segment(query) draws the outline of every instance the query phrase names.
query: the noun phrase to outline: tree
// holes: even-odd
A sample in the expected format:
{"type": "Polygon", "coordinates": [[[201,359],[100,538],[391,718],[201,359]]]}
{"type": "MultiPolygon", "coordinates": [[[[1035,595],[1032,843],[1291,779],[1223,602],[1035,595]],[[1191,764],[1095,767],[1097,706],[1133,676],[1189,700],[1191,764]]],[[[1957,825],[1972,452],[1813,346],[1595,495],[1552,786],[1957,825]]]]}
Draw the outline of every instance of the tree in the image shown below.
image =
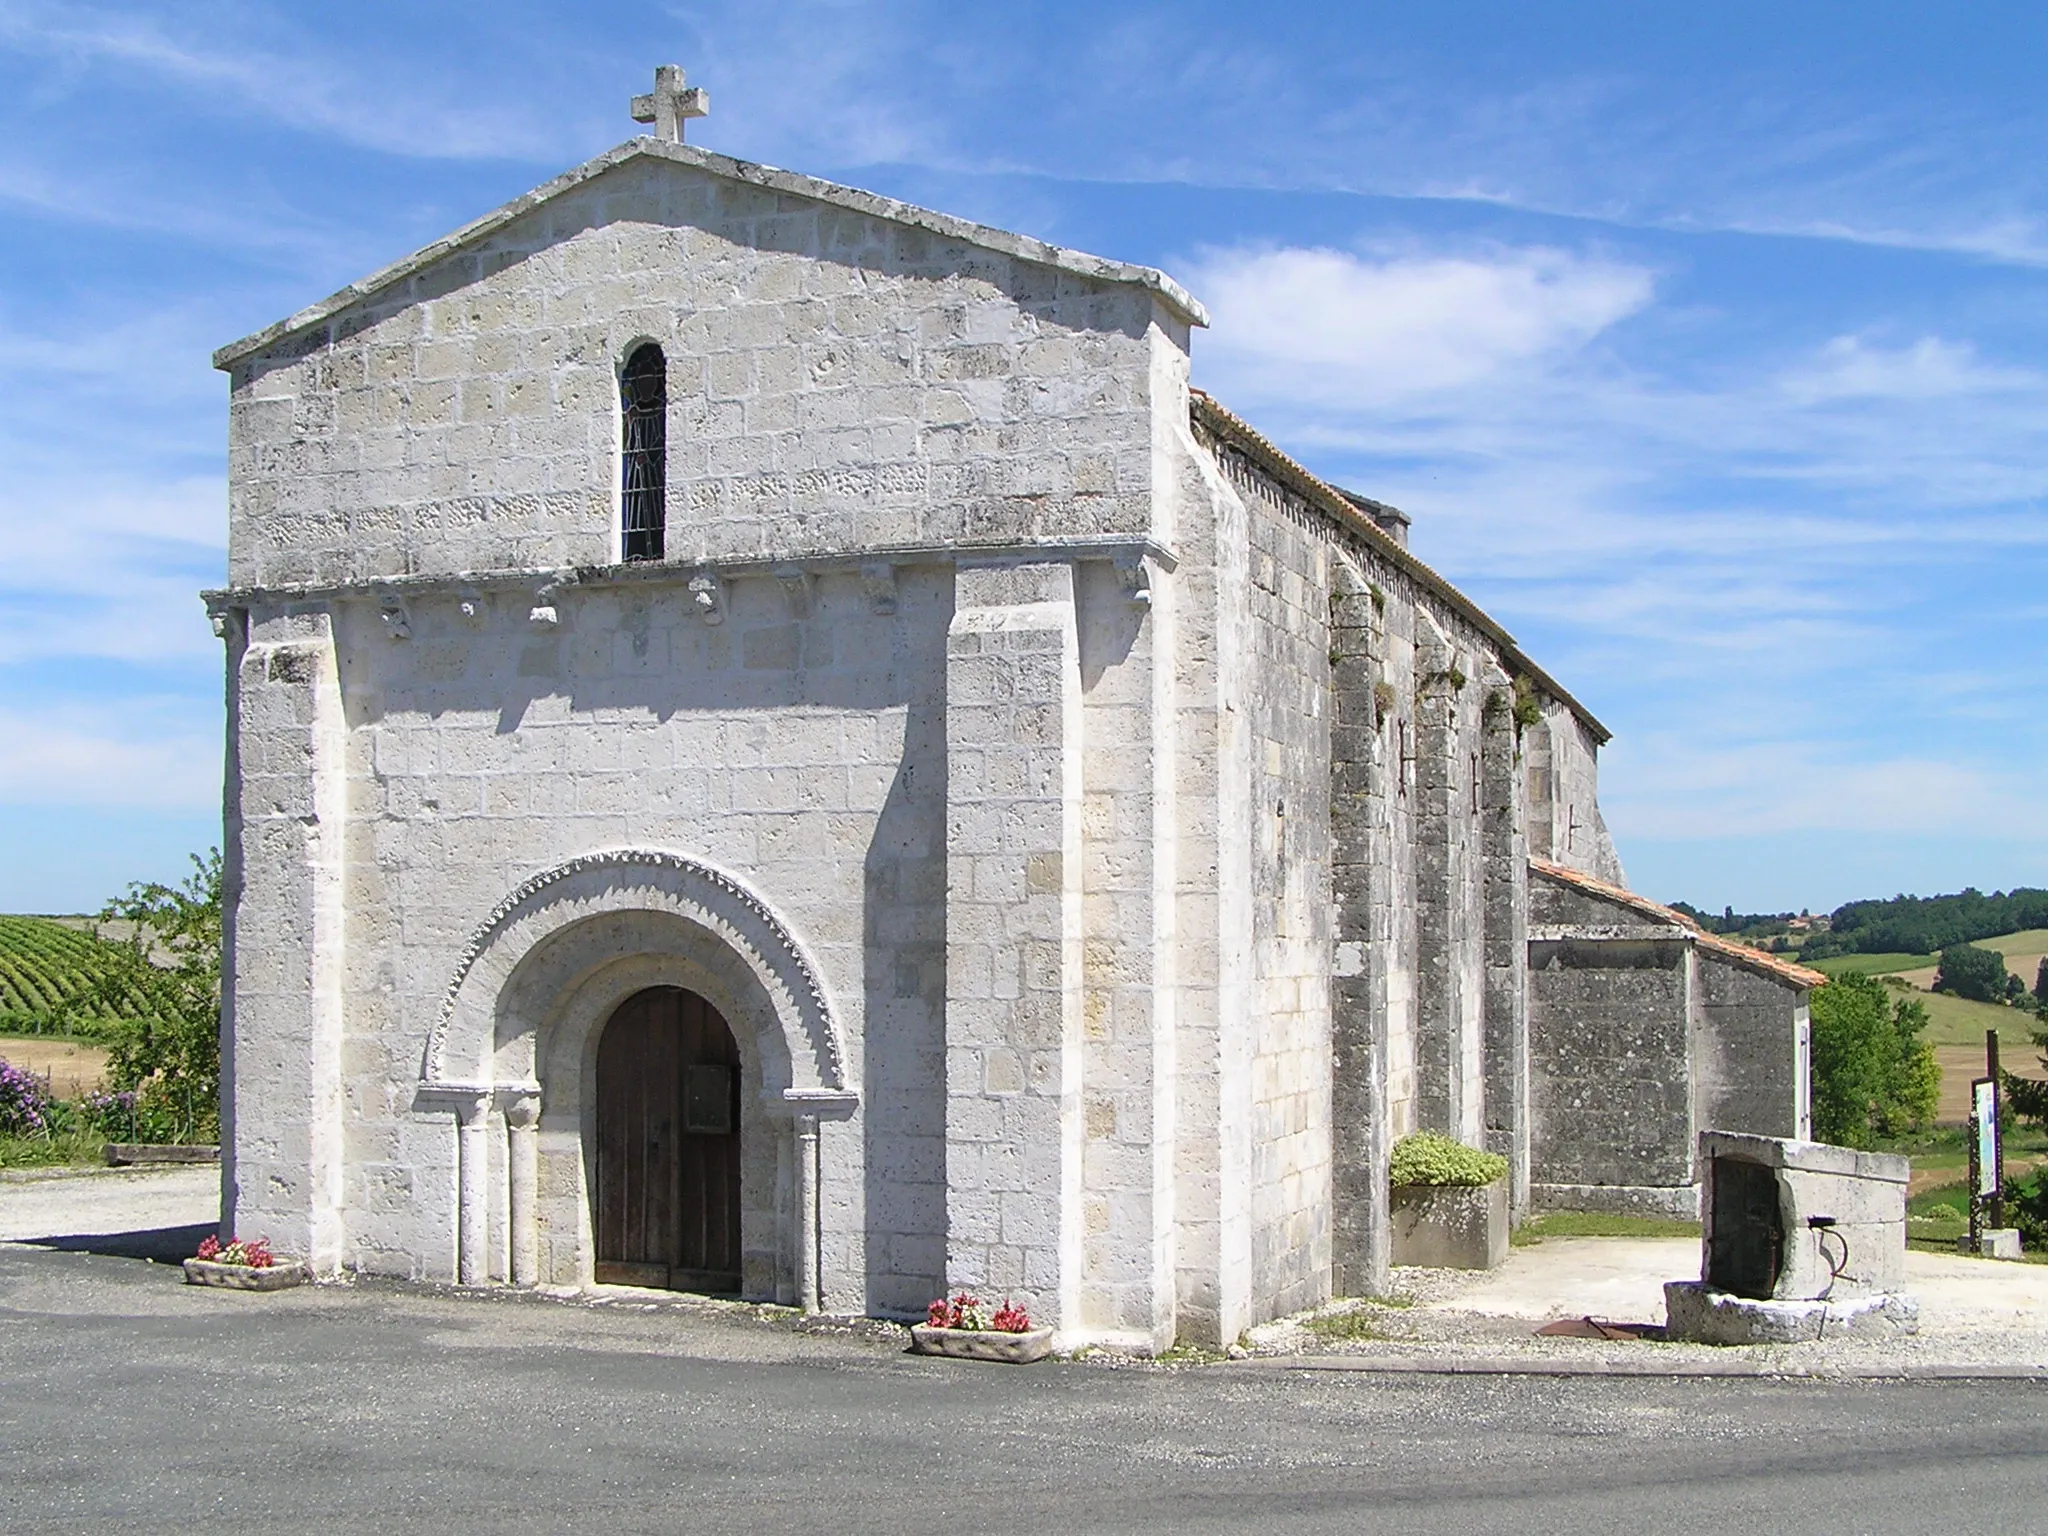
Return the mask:
{"type": "Polygon", "coordinates": [[[1910,997],[1893,998],[1882,982],[1867,976],[1845,975],[1814,991],[1810,997],[1812,1134],[1818,1141],[1868,1148],[1878,1136],[1893,1136],[1924,1127],[1932,1118],[1938,1096],[1939,1070],[1930,1047],[1921,1036],[1928,1023],[1925,1005],[1910,997]]]}
{"type": "Polygon", "coordinates": [[[1990,1003],[2006,1002],[2008,972],[2002,954],[1967,943],[1950,945],[1941,951],[1933,990],[1969,1000],[1990,1003]]]}
{"type": "Polygon", "coordinates": [[[2048,1016],[2048,955],[2044,955],[2037,969],[2037,975],[2033,991],[2037,1010],[2048,1016]]]}
{"type": "Polygon", "coordinates": [[[132,1134],[139,1140],[188,1142],[218,1139],[219,1045],[222,966],[222,865],[219,850],[191,857],[195,872],[177,887],[138,882],[101,910],[98,932],[113,952],[92,989],[65,1006],[85,1017],[102,1010],[125,1016],[109,1054],[108,1081],[114,1095],[132,1095],[132,1134]]]}

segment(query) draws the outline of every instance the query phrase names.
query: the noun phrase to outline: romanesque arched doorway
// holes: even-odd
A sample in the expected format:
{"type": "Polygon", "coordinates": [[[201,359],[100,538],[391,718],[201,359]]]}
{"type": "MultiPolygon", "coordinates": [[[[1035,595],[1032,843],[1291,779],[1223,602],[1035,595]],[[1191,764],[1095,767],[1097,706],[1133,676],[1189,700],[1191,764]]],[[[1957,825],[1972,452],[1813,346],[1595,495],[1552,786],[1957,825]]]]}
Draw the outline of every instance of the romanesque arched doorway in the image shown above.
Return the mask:
{"type": "Polygon", "coordinates": [[[715,1293],[738,1292],[741,1286],[741,1209],[740,1056],[732,1033],[718,1011],[694,992],[663,986],[637,992],[613,1011],[599,1039],[596,1066],[596,1281],[715,1293]]]}

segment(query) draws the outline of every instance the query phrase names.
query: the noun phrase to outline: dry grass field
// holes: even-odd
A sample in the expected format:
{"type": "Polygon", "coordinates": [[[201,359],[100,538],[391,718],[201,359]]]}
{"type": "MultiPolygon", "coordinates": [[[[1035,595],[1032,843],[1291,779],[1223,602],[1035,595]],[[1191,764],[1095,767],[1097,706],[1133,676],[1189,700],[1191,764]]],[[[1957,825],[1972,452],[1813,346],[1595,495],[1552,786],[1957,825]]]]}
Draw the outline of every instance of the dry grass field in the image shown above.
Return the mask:
{"type": "Polygon", "coordinates": [[[0,1036],[0,1059],[40,1077],[47,1077],[56,1097],[74,1098],[98,1088],[103,1080],[108,1054],[104,1048],[75,1040],[56,1038],[0,1036]]]}
{"type": "MultiPolygon", "coordinates": [[[[2042,959],[2048,955],[2048,930],[2035,929],[1975,942],[1978,947],[1997,951],[2005,957],[2008,971],[2019,978],[2030,991],[2034,985],[2042,959]]],[[[1932,988],[1937,968],[1934,964],[1907,970],[1884,972],[1897,975],[1920,991],[1928,991],[1932,988]]]]}

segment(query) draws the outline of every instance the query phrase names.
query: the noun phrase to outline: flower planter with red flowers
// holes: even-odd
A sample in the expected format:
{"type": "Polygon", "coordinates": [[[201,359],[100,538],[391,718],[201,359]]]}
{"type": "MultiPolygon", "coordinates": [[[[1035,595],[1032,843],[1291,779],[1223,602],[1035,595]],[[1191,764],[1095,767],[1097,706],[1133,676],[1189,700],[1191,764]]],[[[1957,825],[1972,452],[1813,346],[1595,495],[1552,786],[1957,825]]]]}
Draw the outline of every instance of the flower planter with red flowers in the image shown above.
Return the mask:
{"type": "Polygon", "coordinates": [[[1025,1309],[1006,1300],[996,1309],[965,1292],[931,1302],[927,1322],[912,1328],[914,1352],[998,1363],[1025,1364],[1045,1358],[1052,1350],[1053,1329],[1033,1327],[1025,1309]]]}
{"type": "Polygon", "coordinates": [[[266,1238],[251,1241],[233,1240],[224,1245],[214,1236],[203,1239],[195,1256],[183,1262],[186,1283],[241,1290],[267,1292],[297,1286],[311,1279],[306,1265],[291,1261],[281,1262],[270,1252],[266,1238]]]}

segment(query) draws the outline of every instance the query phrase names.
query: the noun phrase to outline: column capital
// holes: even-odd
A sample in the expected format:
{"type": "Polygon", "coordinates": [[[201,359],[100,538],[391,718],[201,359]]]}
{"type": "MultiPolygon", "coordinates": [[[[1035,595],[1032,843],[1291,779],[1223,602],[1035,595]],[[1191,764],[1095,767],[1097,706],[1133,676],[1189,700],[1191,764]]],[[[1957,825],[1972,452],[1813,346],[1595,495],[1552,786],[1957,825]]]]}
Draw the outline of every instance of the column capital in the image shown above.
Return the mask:
{"type": "Polygon", "coordinates": [[[481,1125],[491,1109],[495,1096],[493,1086],[482,1084],[433,1083],[420,1085],[415,1096],[416,1107],[425,1110],[440,1110],[454,1113],[465,1128],[481,1125]]]}

